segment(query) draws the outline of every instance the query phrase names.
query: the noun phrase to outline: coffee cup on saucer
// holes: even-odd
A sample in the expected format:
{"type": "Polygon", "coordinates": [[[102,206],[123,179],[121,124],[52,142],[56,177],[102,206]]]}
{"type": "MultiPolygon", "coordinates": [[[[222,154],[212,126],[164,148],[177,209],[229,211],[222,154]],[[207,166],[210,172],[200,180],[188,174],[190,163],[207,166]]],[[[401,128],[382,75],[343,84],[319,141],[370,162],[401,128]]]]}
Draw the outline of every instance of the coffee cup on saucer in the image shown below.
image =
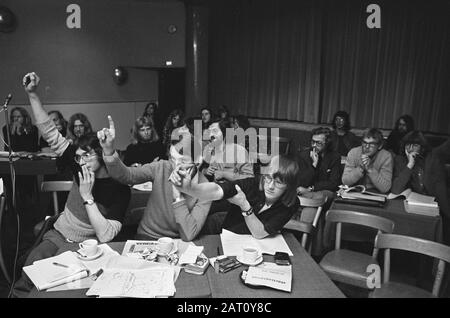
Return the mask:
{"type": "Polygon", "coordinates": [[[95,255],[98,251],[98,241],[94,239],[88,239],[79,244],[81,251],[79,251],[87,257],[89,257],[95,255]]]}
{"type": "Polygon", "coordinates": [[[167,237],[163,237],[158,239],[158,254],[168,254],[172,251],[174,246],[174,242],[172,238],[167,237]]]}
{"type": "Polygon", "coordinates": [[[250,264],[254,263],[259,259],[261,255],[257,249],[253,247],[244,247],[242,251],[242,261],[246,263],[250,263],[250,264]]]}

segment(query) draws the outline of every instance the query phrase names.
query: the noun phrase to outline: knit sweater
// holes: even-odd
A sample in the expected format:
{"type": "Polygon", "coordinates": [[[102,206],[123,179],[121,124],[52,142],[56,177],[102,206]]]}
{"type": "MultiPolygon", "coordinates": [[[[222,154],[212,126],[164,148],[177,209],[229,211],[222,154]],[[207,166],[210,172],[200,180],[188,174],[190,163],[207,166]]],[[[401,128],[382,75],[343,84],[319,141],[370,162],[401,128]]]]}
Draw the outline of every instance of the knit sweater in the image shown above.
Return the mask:
{"type": "Polygon", "coordinates": [[[375,189],[382,193],[388,192],[391,188],[393,171],[393,159],[391,153],[383,149],[377,152],[371,160],[368,171],[363,170],[361,166],[362,162],[361,160],[362,148],[361,146],[354,148],[348,153],[347,160],[342,177],[343,184],[350,186],[357,184],[363,185],[368,189],[375,189]]]}
{"type": "MultiPolygon", "coordinates": [[[[184,200],[173,203],[173,189],[172,184],[168,180],[173,169],[169,161],[163,160],[146,164],[140,167],[126,167],[119,158],[117,151],[113,155],[109,156],[104,155],[103,158],[110,176],[124,184],[139,184],[150,181],[153,182],[152,191],[149,195],[148,202],[142,218],[137,230],[138,235],[156,239],[164,236],[176,238],[181,238],[186,241],[191,241],[198,235],[205,221],[208,214],[211,202],[200,202],[199,200],[186,195],[184,200]]],[[[204,182],[207,180],[199,173],[199,182],[204,182]]]]}
{"type": "MultiPolygon", "coordinates": [[[[111,240],[118,232],[130,199],[130,191],[128,187],[124,186],[109,178],[96,179],[92,193],[97,206],[102,215],[112,223],[109,227],[104,229],[104,233],[97,234],[91,224],[81,196],[76,178],[74,178],[73,185],[69,193],[67,201],[64,210],[54,224],[54,228],[60,232],[64,237],[72,241],[79,242],[91,238],[96,238],[103,242],[111,240]],[[114,222],[120,222],[118,229],[114,222]]],[[[49,118],[45,121],[37,124],[45,141],[49,144],[53,151],[59,155],[58,160],[60,164],[68,166],[72,168],[75,175],[78,171],[73,159],[76,149],[68,140],[59,133],[53,122],[49,118]]]]}

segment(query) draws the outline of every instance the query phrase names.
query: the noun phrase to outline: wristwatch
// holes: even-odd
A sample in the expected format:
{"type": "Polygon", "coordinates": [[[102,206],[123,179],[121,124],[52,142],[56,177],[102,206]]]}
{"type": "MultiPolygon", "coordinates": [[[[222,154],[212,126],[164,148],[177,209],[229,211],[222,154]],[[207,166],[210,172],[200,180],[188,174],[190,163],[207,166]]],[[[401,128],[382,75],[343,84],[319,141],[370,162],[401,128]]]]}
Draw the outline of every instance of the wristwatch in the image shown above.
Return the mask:
{"type": "Polygon", "coordinates": [[[95,203],[93,199],[89,199],[85,201],[84,200],[83,205],[93,205],[95,203]]]}
{"type": "Polygon", "coordinates": [[[253,214],[253,209],[251,206],[250,209],[246,211],[241,211],[241,212],[244,217],[247,216],[251,216],[249,215],[253,214]]]}

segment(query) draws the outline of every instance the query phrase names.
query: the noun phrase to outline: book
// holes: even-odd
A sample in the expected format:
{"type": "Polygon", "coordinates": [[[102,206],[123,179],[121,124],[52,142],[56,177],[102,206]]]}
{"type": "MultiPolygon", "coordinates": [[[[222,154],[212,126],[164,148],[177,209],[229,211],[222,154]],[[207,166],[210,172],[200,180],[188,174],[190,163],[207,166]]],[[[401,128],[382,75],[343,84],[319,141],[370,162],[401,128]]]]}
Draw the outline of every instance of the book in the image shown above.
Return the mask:
{"type": "Polygon", "coordinates": [[[370,191],[369,191],[362,185],[358,185],[351,187],[344,185],[339,186],[338,195],[339,196],[344,199],[360,199],[364,200],[375,201],[385,203],[387,198],[387,195],[370,191]]]}
{"type": "Polygon", "coordinates": [[[207,257],[202,253],[197,257],[197,259],[195,263],[186,264],[184,268],[185,272],[193,274],[200,275],[204,274],[209,265],[209,261],[207,257]]]}
{"type": "Polygon", "coordinates": [[[424,195],[414,192],[410,189],[406,189],[406,190],[399,194],[389,194],[388,198],[391,199],[400,198],[404,198],[404,207],[406,212],[411,213],[424,215],[429,216],[439,216],[439,204],[435,201],[435,197],[431,196],[424,195]]]}

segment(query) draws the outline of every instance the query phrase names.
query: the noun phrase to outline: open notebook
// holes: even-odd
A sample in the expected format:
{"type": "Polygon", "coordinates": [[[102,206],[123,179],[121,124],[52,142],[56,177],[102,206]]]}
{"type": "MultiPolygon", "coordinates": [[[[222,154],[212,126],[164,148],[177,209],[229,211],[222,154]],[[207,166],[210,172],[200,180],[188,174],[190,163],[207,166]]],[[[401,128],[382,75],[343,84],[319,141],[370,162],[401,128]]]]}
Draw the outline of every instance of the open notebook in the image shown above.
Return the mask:
{"type": "Polygon", "coordinates": [[[405,209],[408,213],[412,213],[433,216],[439,216],[439,204],[435,201],[435,197],[424,195],[414,192],[410,189],[406,189],[406,190],[399,194],[389,194],[388,199],[394,199],[400,197],[405,199],[404,202],[405,209]]]}
{"type": "Polygon", "coordinates": [[[366,189],[363,185],[358,185],[351,187],[344,185],[339,186],[338,195],[339,196],[344,199],[359,199],[379,202],[384,203],[386,202],[387,195],[379,193],[368,191],[366,189]]]}

